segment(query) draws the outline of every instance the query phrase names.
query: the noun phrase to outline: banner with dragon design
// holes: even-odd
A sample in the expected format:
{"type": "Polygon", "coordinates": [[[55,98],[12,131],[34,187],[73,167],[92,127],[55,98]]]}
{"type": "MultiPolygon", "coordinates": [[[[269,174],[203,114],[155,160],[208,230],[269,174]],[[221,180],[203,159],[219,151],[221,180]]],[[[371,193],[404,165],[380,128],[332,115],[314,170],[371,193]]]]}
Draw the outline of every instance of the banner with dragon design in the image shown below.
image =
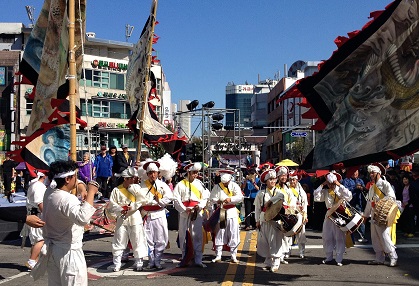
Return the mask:
{"type": "Polygon", "coordinates": [[[305,116],[319,119],[315,127],[320,130],[316,146],[303,164],[303,168],[321,168],[342,162],[344,166],[360,165],[400,157],[418,150],[419,142],[419,45],[417,44],[419,36],[419,0],[413,1],[394,1],[387,6],[385,10],[370,13],[372,20],[365,25],[362,30],[349,33],[347,37],[338,37],[335,41],[338,48],[329,59],[319,66],[319,72],[301,80],[282,98],[301,97],[308,101],[307,105],[310,109],[305,116]]]}

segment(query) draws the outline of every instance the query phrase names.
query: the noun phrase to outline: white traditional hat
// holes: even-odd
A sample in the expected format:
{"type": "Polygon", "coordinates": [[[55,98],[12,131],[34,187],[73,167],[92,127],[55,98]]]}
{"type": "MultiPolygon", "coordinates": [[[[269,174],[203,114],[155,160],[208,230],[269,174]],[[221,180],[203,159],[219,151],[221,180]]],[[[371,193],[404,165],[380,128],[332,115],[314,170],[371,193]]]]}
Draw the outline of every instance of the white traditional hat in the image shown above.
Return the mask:
{"type": "Polygon", "coordinates": [[[286,166],[279,166],[275,168],[275,170],[277,174],[277,176],[286,175],[288,175],[289,171],[289,168],[286,166]]]}
{"type": "Polygon", "coordinates": [[[293,170],[295,171],[291,171],[289,175],[289,179],[291,180],[292,179],[296,179],[298,181],[302,180],[301,179],[301,175],[299,175],[297,170],[293,170]]]}
{"type": "Polygon", "coordinates": [[[261,175],[261,181],[265,183],[268,179],[275,178],[277,177],[276,174],[275,170],[269,169],[271,170],[268,170],[264,171],[261,175]]]}
{"type": "Polygon", "coordinates": [[[146,170],[147,173],[153,171],[157,171],[157,172],[159,171],[160,163],[156,161],[148,161],[150,162],[146,162],[143,166],[143,169],[146,170]]]}
{"type": "Polygon", "coordinates": [[[371,172],[379,173],[383,175],[387,174],[386,173],[386,170],[384,166],[380,163],[373,163],[367,167],[368,173],[373,173],[371,172]]]}
{"type": "Polygon", "coordinates": [[[134,168],[130,167],[127,168],[121,172],[121,177],[128,178],[134,177],[136,176],[136,172],[134,168]]]}
{"type": "Polygon", "coordinates": [[[222,175],[221,176],[220,178],[222,183],[227,183],[232,180],[232,174],[235,172],[232,170],[221,170],[218,172],[222,175]]]}
{"type": "Polygon", "coordinates": [[[342,180],[342,176],[338,173],[334,171],[331,172],[326,175],[326,181],[331,184],[332,183],[336,181],[340,181],[339,182],[342,180]]]}
{"type": "Polygon", "coordinates": [[[191,163],[185,166],[184,169],[184,170],[188,172],[193,171],[200,171],[202,166],[201,167],[201,163],[197,162],[193,163],[191,163]]]}

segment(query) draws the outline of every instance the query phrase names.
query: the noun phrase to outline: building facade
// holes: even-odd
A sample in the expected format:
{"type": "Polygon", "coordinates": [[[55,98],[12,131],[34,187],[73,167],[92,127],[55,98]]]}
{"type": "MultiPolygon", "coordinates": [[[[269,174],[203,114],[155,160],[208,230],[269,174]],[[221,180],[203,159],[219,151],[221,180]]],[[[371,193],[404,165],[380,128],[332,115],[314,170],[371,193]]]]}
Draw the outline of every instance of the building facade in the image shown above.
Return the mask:
{"type": "MultiPolygon", "coordinates": [[[[87,128],[77,131],[77,159],[81,159],[83,152],[89,150],[98,151],[101,143],[105,143],[108,147],[115,146],[119,149],[123,144],[127,144],[132,152],[136,151],[137,142],[133,142],[133,135],[126,126],[132,111],[128,102],[125,89],[126,85],[126,72],[130,54],[134,47],[132,43],[122,42],[96,38],[94,33],[87,33],[84,47],[83,68],[78,91],[80,98],[81,119],[87,122],[87,128]]],[[[31,32],[31,28],[26,28],[23,24],[5,25],[3,22],[0,26],[0,46],[2,50],[0,54],[0,80],[3,79],[4,83],[0,88],[2,93],[10,83],[20,81],[19,77],[12,78],[18,70],[20,60],[22,56],[25,42],[31,32]]],[[[2,108],[9,106],[16,114],[11,116],[15,123],[16,128],[6,132],[6,126],[10,125],[9,121],[2,118],[2,125],[0,125],[0,139],[4,131],[4,137],[10,136],[11,138],[2,141],[5,150],[14,150],[9,141],[19,140],[19,135],[25,135],[32,110],[32,101],[27,96],[33,92],[33,86],[24,84],[13,86],[12,93],[2,96],[2,100],[9,100],[6,104],[1,104],[2,108]],[[15,99],[10,102],[10,94],[14,94],[15,99]]],[[[152,65],[151,70],[155,76],[156,84],[156,99],[152,102],[159,118],[164,125],[173,125],[171,97],[171,92],[160,63],[152,65]]],[[[142,150],[146,151],[144,144],[142,150]]]]}
{"type": "Polygon", "coordinates": [[[281,78],[274,88],[269,92],[268,96],[267,113],[268,129],[267,139],[265,143],[266,149],[266,154],[261,155],[269,159],[274,163],[278,162],[286,158],[291,158],[295,156],[296,142],[298,141],[303,144],[301,152],[307,154],[315,146],[315,132],[309,129],[315,122],[311,119],[305,119],[301,117],[308,109],[299,105],[301,98],[290,98],[280,102],[278,101],[285,93],[297,80],[311,75],[319,69],[317,67],[320,62],[316,61],[295,61],[289,70],[286,77],[281,78]]]}

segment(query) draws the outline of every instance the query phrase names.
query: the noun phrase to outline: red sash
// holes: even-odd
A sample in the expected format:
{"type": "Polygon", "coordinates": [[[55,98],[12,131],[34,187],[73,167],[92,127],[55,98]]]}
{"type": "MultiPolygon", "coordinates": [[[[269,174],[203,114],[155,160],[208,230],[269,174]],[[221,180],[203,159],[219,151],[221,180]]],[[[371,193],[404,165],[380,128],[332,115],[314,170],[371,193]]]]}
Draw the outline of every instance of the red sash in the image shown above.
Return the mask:
{"type": "Polygon", "coordinates": [[[193,207],[199,204],[199,203],[200,202],[191,200],[189,201],[182,202],[185,207],[193,207]]]}
{"type": "Polygon", "coordinates": [[[142,207],[145,211],[156,211],[161,209],[163,208],[157,205],[147,205],[142,207]]]}

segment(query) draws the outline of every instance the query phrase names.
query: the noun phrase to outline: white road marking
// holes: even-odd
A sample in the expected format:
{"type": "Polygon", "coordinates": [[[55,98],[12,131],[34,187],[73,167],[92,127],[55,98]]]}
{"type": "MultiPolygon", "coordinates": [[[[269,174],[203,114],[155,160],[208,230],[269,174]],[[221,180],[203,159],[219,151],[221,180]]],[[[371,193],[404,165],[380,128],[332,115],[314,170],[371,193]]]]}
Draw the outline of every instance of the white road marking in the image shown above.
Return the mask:
{"type": "Polygon", "coordinates": [[[7,282],[11,282],[10,281],[20,277],[22,277],[29,274],[29,272],[22,272],[18,274],[4,279],[2,280],[0,280],[0,284],[3,284],[7,282]]]}

